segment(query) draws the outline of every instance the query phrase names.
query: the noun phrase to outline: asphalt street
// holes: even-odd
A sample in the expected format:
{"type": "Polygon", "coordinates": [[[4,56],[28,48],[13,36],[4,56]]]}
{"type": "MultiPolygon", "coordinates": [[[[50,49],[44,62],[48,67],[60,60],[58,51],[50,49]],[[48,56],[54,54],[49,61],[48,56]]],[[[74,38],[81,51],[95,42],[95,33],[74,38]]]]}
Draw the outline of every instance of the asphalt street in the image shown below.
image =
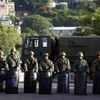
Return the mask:
{"type": "Polygon", "coordinates": [[[92,93],[92,83],[88,83],[87,86],[87,94],[89,95],[74,95],[74,84],[72,83],[70,83],[70,93],[69,94],[61,93],[57,94],[59,93],[56,93],[57,87],[57,83],[54,81],[53,80],[52,87],[52,94],[47,95],[43,95],[38,93],[38,82],[37,85],[37,92],[35,94],[27,93],[23,93],[23,78],[24,80],[23,75],[22,73],[21,76],[19,84],[19,90],[18,88],[19,93],[17,94],[7,94],[3,92],[4,93],[0,93],[0,100],[100,100],[100,94],[95,95],[93,94],[92,93]]]}

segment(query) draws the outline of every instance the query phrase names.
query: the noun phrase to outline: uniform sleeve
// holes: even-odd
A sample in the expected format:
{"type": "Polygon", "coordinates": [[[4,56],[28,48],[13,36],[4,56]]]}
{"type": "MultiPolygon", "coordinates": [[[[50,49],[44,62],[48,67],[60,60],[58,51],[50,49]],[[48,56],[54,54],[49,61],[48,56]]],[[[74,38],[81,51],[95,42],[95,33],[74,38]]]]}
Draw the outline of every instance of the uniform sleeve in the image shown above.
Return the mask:
{"type": "Polygon", "coordinates": [[[36,58],[35,63],[36,63],[35,66],[35,72],[39,73],[38,72],[38,62],[36,58]]]}
{"type": "Polygon", "coordinates": [[[88,63],[86,61],[86,72],[89,73],[90,71],[88,63]]]}
{"type": "Polygon", "coordinates": [[[52,73],[54,70],[54,65],[52,61],[50,61],[51,65],[50,69],[49,69],[52,73]]]}
{"type": "Polygon", "coordinates": [[[71,65],[69,59],[68,62],[68,70],[71,70],[71,65]]]}
{"type": "Polygon", "coordinates": [[[72,71],[75,72],[77,72],[76,65],[76,61],[75,61],[72,67],[72,71]]]}
{"type": "Polygon", "coordinates": [[[97,65],[95,60],[92,64],[92,72],[93,74],[96,70],[96,67],[97,65]]]}
{"type": "Polygon", "coordinates": [[[28,69],[28,65],[27,60],[25,60],[24,64],[24,68],[26,72],[28,69]]]}
{"type": "Polygon", "coordinates": [[[17,66],[16,67],[20,68],[21,66],[20,60],[18,56],[17,57],[17,66]]]}
{"type": "Polygon", "coordinates": [[[59,72],[58,64],[59,58],[56,62],[55,67],[56,72],[59,72]]]}

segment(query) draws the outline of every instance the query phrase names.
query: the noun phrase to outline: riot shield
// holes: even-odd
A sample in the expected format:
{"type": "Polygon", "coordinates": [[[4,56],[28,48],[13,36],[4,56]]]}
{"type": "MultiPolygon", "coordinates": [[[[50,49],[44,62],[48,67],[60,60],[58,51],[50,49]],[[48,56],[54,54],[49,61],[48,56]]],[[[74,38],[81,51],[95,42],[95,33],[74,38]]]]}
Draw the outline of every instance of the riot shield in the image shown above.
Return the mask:
{"type": "Polygon", "coordinates": [[[92,93],[95,94],[100,94],[100,72],[95,72],[94,74],[93,87],[92,93]]]}
{"type": "Polygon", "coordinates": [[[77,95],[86,95],[86,91],[87,83],[87,76],[86,72],[82,71],[78,71],[75,75],[75,84],[74,88],[75,86],[74,90],[74,94],[77,95]]]}
{"type": "Polygon", "coordinates": [[[24,93],[36,93],[36,83],[37,77],[37,73],[31,70],[25,72],[24,83],[24,93]]]}
{"type": "Polygon", "coordinates": [[[4,87],[5,83],[4,85],[5,77],[5,71],[0,71],[0,92],[3,92],[4,91],[4,87]]]}
{"type": "Polygon", "coordinates": [[[11,94],[9,93],[13,94],[17,94],[18,92],[18,88],[19,76],[18,72],[14,69],[11,69],[7,72],[6,77],[6,93],[11,94]]]}
{"type": "Polygon", "coordinates": [[[51,90],[52,80],[52,76],[50,71],[46,70],[44,72],[43,70],[40,74],[39,87],[39,94],[51,94],[51,90]]]}
{"type": "Polygon", "coordinates": [[[60,72],[58,74],[57,89],[57,93],[69,93],[69,74],[64,71],[60,72]]]}

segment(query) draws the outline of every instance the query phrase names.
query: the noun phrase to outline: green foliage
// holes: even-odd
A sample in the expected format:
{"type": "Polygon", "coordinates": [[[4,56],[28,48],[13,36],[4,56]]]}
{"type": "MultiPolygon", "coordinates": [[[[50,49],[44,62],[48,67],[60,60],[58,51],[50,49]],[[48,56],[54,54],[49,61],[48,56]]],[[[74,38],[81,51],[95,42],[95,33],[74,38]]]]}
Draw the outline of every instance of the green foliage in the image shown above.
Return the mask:
{"type": "Polygon", "coordinates": [[[48,28],[52,26],[52,25],[48,20],[48,19],[36,14],[28,17],[24,20],[22,26],[21,24],[22,29],[22,33],[26,33],[26,29],[29,28],[29,29],[34,31],[39,35],[49,35],[48,29],[50,29],[48,28]]]}
{"type": "Polygon", "coordinates": [[[19,20],[14,16],[10,15],[9,16],[11,21],[12,19],[12,23],[15,25],[18,25],[19,24],[19,20]]]}
{"type": "Polygon", "coordinates": [[[62,9],[68,9],[68,7],[64,4],[59,4],[61,5],[56,5],[56,9],[62,10],[60,9],[64,10],[62,9]]]}
{"type": "MultiPolygon", "coordinates": [[[[22,40],[18,32],[17,31],[17,30],[10,26],[6,25],[0,24],[0,49],[3,50],[6,55],[10,53],[9,52],[12,47],[16,47],[16,45],[21,45],[22,41],[22,40]]],[[[18,47],[17,49],[19,49],[18,47]]]]}

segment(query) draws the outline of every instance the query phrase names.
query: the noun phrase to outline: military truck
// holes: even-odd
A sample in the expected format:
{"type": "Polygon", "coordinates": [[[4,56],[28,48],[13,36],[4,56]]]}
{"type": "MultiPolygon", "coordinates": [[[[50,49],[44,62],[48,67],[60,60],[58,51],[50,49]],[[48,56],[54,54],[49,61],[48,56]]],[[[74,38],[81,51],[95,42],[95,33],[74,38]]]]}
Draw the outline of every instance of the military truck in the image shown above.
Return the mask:
{"type": "Polygon", "coordinates": [[[22,52],[22,62],[24,62],[26,58],[27,59],[29,56],[29,51],[34,51],[35,55],[35,56],[38,60],[40,62],[43,58],[43,54],[46,52],[48,52],[50,56],[50,60],[51,58],[53,61],[54,57],[53,59],[54,55],[53,57],[55,49],[55,41],[52,37],[48,36],[27,36],[24,41],[23,43],[22,52]]]}
{"type": "Polygon", "coordinates": [[[83,52],[84,54],[84,59],[86,59],[87,60],[89,64],[91,64],[95,58],[96,54],[96,52],[100,51],[100,37],[94,36],[96,37],[90,36],[71,36],[65,37],[53,38],[50,36],[28,36],[27,38],[26,36],[24,43],[23,42],[22,57],[22,58],[23,63],[25,59],[28,58],[28,52],[32,50],[33,52],[34,50],[35,56],[38,60],[39,61],[41,61],[43,56],[43,53],[48,52],[50,56],[50,59],[53,60],[57,59],[59,57],[59,53],[63,51],[66,52],[67,56],[67,57],[70,61],[72,65],[77,58],[77,53],[79,52],[83,52]]]}
{"type": "Polygon", "coordinates": [[[58,54],[62,51],[66,52],[67,56],[72,64],[74,63],[74,62],[77,58],[77,53],[79,52],[83,52],[84,54],[84,59],[88,61],[89,64],[91,64],[95,58],[97,52],[100,51],[100,37],[98,36],[92,37],[94,36],[73,36],[69,37],[59,37],[58,40],[58,54]]]}

